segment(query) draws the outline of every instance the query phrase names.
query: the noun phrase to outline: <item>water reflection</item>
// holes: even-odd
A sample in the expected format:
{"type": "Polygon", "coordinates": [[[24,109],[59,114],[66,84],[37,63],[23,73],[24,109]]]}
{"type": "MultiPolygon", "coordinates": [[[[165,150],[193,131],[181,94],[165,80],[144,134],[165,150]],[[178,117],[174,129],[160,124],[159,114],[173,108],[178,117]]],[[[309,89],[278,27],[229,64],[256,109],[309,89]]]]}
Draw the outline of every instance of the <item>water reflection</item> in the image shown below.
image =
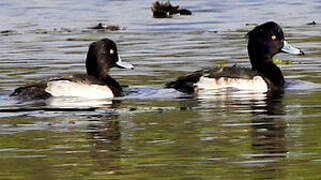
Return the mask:
{"type": "Polygon", "coordinates": [[[252,106],[253,110],[252,115],[253,113],[253,118],[251,119],[252,127],[252,133],[251,131],[252,139],[252,146],[253,150],[257,151],[260,155],[255,158],[270,158],[271,156],[278,157],[286,157],[286,153],[288,152],[286,144],[286,130],[287,126],[285,121],[281,117],[286,115],[282,101],[283,95],[276,96],[270,97],[266,99],[266,106],[260,107],[256,106],[252,106]],[[265,110],[263,111],[256,111],[258,110],[265,110]]]}
{"type": "Polygon", "coordinates": [[[100,168],[104,171],[111,172],[117,170],[121,167],[121,153],[120,153],[122,145],[121,144],[121,138],[120,123],[117,116],[102,116],[97,118],[104,124],[93,124],[88,126],[89,135],[88,140],[91,146],[90,151],[91,157],[98,162],[100,168]]]}
{"type": "Polygon", "coordinates": [[[285,116],[284,106],[282,102],[283,98],[283,94],[278,94],[276,95],[269,95],[265,102],[265,106],[259,106],[253,105],[252,108],[253,108],[251,122],[251,129],[250,133],[251,139],[251,144],[253,152],[248,154],[243,154],[243,156],[250,159],[247,164],[254,164],[263,166],[265,168],[257,168],[257,166],[252,166],[256,168],[251,172],[254,174],[260,174],[271,179],[278,179],[282,173],[282,162],[280,158],[284,158],[287,157],[288,149],[288,144],[286,134],[287,125],[282,116],[285,116]]]}
{"type": "MultiPolygon", "coordinates": [[[[1,174],[3,178],[46,179],[109,179],[151,179],[155,177],[178,179],[288,179],[303,178],[308,173],[311,178],[318,178],[320,161],[319,131],[320,123],[320,88],[306,83],[296,83],[287,94],[287,98],[249,92],[214,92],[193,97],[173,91],[159,88],[172,78],[209,66],[217,65],[222,63],[248,65],[245,35],[253,26],[245,26],[246,23],[260,23],[269,19],[279,22],[287,30],[289,40],[306,51],[308,56],[292,59],[299,64],[280,65],[287,79],[299,80],[320,83],[320,24],[309,26],[303,25],[314,17],[318,24],[321,16],[318,2],[290,3],[276,3],[269,0],[260,2],[241,1],[234,3],[219,1],[185,1],[181,4],[195,12],[192,17],[177,17],[165,20],[152,19],[150,9],[151,1],[108,1],[79,3],[75,1],[42,1],[41,8],[31,9],[33,2],[12,0],[12,3],[0,3],[3,7],[3,23],[1,35],[0,102],[1,108],[13,109],[32,109],[27,112],[0,113],[1,155],[1,174]],[[137,66],[135,71],[114,70],[110,73],[122,84],[128,84],[130,93],[127,97],[120,98],[121,103],[113,101],[102,101],[94,102],[77,99],[54,99],[44,102],[17,102],[6,95],[26,82],[58,74],[70,74],[84,72],[83,61],[90,42],[107,36],[119,43],[122,56],[137,66]],[[98,24],[98,22],[125,25],[127,30],[115,32],[87,31],[86,27],[98,24]],[[124,122],[122,113],[132,113],[132,119],[124,122]],[[298,13],[293,16],[282,9],[291,9],[298,13]],[[166,112],[157,107],[170,107],[166,112]],[[248,16],[240,16],[240,12],[246,12],[248,16]],[[127,12],[133,8],[139,11],[127,12]],[[83,108],[92,105],[96,108],[83,108]],[[315,166],[310,164],[312,158],[315,166]]],[[[280,54],[279,59],[291,58],[280,54]]]]}
{"type": "Polygon", "coordinates": [[[68,108],[68,107],[73,108],[93,107],[104,107],[113,105],[114,101],[111,99],[91,99],[72,97],[53,97],[55,98],[51,98],[46,101],[46,105],[49,107],[68,108]]]}
{"type": "Polygon", "coordinates": [[[197,108],[201,109],[214,110],[220,112],[224,112],[228,115],[234,115],[238,114],[240,119],[223,123],[223,127],[233,127],[250,125],[250,136],[253,153],[241,155],[248,158],[254,158],[256,163],[260,162],[264,163],[266,159],[275,158],[286,157],[288,151],[286,139],[286,131],[287,125],[284,118],[287,114],[284,108],[283,99],[284,93],[266,93],[232,92],[224,91],[226,92],[220,92],[217,91],[209,93],[196,95],[198,102],[197,108]],[[248,122],[243,122],[242,117],[248,118],[248,122]],[[245,115],[249,113],[249,116],[245,115]]]}
{"type": "MultiPolygon", "coordinates": [[[[75,97],[53,97],[43,100],[42,99],[38,100],[33,100],[22,98],[10,97],[8,93],[0,93],[0,112],[7,113],[13,113],[12,115],[8,114],[0,114],[5,117],[8,116],[19,116],[19,114],[13,114],[21,112],[28,114],[28,112],[42,111],[53,112],[57,111],[61,111],[61,113],[65,112],[76,111],[85,111],[87,110],[94,111],[97,109],[107,109],[112,110],[118,107],[121,103],[121,99],[91,99],[75,97]]],[[[109,114],[111,113],[106,112],[109,114]]]]}
{"type": "Polygon", "coordinates": [[[226,89],[221,90],[213,90],[203,91],[199,93],[195,96],[199,104],[199,108],[205,109],[209,109],[214,108],[214,109],[221,108],[231,108],[235,109],[235,111],[242,113],[250,112],[255,111],[262,111],[262,109],[253,109],[252,110],[251,105],[258,107],[266,106],[266,101],[268,97],[268,94],[260,92],[248,91],[237,91],[228,89],[226,89]]]}

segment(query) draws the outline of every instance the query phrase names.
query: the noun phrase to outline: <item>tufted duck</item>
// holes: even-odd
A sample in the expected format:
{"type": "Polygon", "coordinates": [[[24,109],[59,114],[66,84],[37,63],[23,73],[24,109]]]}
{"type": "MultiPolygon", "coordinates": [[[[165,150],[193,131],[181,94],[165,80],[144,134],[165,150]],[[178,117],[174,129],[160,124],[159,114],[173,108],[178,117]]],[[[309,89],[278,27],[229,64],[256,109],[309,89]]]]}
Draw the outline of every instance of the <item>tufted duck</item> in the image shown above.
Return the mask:
{"type": "Polygon", "coordinates": [[[285,52],[290,54],[303,55],[303,51],[290,45],[287,41],[285,41],[283,32],[280,26],[274,22],[267,22],[256,27],[247,34],[248,40],[248,53],[252,68],[242,68],[235,66],[231,67],[213,68],[206,69],[194,72],[194,73],[180,77],[174,81],[165,84],[167,88],[174,88],[180,91],[188,93],[193,93],[203,89],[204,90],[228,88],[234,88],[239,90],[258,91],[258,92],[277,91],[283,90],[285,82],[281,70],[273,63],[272,58],[274,55],[280,52],[285,52]]]}
{"type": "Polygon", "coordinates": [[[110,98],[123,95],[122,89],[115,79],[108,75],[110,68],[117,67],[129,69],[133,69],[133,65],[122,61],[118,53],[116,45],[112,40],[105,38],[90,44],[86,60],[86,66],[87,74],[79,74],[51,77],[32,84],[28,84],[22,87],[15,89],[11,96],[22,97],[20,98],[42,99],[46,99],[50,97],[69,96],[97,99],[106,98],[110,98]]]}

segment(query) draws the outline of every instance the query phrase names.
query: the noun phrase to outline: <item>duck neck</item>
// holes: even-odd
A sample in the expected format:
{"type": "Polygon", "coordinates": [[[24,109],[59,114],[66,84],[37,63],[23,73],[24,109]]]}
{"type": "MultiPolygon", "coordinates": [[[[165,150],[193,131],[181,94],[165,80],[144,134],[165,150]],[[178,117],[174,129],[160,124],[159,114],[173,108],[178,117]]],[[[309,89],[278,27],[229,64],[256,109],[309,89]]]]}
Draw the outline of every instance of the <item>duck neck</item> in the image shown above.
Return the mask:
{"type": "Polygon", "coordinates": [[[269,80],[275,87],[283,87],[284,85],[284,78],[280,69],[273,63],[272,56],[255,54],[252,54],[249,52],[250,59],[253,71],[257,71],[260,74],[265,78],[269,80]]]}
{"type": "Polygon", "coordinates": [[[98,57],[98,59],[96,56],[92,56],[88,55],[86,61],[86,66],[87,74],[96,77],[97,79],[101,79],[108,75],[109,70],[109,66],[105,63],[100,63],[100,65],[99,66],[98,61],[103,61],[105,60],[98,57]]]}

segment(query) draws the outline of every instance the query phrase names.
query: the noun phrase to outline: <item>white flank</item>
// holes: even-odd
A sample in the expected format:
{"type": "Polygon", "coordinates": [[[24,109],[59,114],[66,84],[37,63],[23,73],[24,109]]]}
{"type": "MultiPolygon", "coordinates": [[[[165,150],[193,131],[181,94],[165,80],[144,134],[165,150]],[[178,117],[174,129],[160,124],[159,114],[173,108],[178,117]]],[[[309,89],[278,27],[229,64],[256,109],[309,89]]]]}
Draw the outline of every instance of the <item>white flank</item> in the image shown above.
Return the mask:
{"type": "Polygon", "coordinates": [[[47,83],[47,87],[45,90],[53,96],[55,97],[64,96],[75,97],[79,97],[91,99],[100,99],[113,98],[114,96],[111,90],[110,90],[108,86],[98,85],[94,85],[86,84],[78,82],[74,82],[66,80],[59,80],[57,81],[51,81],[47,83]]]}
{"type": "Polygon", "coordinates": [[[199,81],[200,82],[195,83],[196,88],[203,90],[212,90],[230,88],[235,88],[239,90],[253,91],[258,92],[267,92],[268,88],[267,84],[261,76],[255,76],[251,79],[239,78],[234,78],[222,77],[217,79],[213,78],[209,78],[202,76],[199,81]]]}

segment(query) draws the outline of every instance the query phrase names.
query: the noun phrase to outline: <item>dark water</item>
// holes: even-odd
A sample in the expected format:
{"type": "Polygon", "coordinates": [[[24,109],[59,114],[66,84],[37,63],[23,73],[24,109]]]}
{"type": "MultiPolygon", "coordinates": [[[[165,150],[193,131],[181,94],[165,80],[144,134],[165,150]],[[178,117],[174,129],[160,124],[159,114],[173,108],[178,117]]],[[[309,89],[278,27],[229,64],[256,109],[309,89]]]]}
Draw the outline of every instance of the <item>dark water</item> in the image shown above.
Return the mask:
{"type": "Polygon", "coordinates": [[[0,31],[7,31],[0,34],[0,146],[0,179],[320,179],[321,157],[321,87],[321,47],[321,1],[241,1],[172,1],[192,11],[194,15],[189,17],[178,16],[171,19],[152,19],[150,9],[151,1],[109,1],[105,0],[95,1],[12,1],[0,3],[0,31]],[[294,63],[287,65],[279,65],[290,85],[283,96],[268,96],[261,94],[233,93],[221,93],[191,96],[162,88],[165,83],[180,75],[206,67],[222,64],[228,66],[236,63],[245,66],[249,66],[244,35],[255,26],[245,24],[262,23],[273,19],[283,27],[288,41],[305,51],[306,56],[290,56],[283,54],[277,55],[278,59],[289,59],[294,63]],[[113,69],[110,74],[122,84],[130,86],[125,89],[133,94],[111,101],[92,101],[76,99],[53,99],[45,102],[41,101],[19,102],[7,96],[13,89],[27,82],[52,75],[85,72],[84,61],[88,46],[91,42],[107,36],[116,42],[123,59],[134,64],[136,69],[132,71],[113,69]],[[112,32],[88,30],[87,27],[96,25],[100,22],[125,26],[126,30],[112,32]],[[306,25],[314,20],[317,25],[306,25]]]}

